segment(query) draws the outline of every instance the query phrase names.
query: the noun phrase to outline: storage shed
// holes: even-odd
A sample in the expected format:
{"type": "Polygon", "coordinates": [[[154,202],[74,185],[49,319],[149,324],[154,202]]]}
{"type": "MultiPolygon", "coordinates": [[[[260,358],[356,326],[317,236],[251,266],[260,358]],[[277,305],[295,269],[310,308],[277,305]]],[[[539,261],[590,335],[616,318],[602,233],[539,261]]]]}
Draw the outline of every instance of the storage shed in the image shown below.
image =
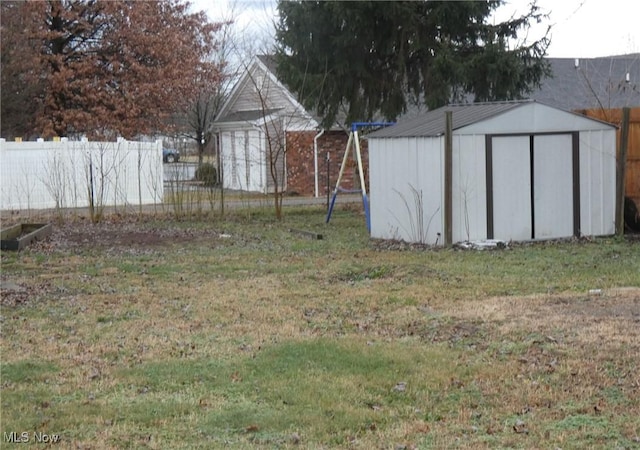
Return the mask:
{"type": "Polygon", "coordinates": [[[369,135],[371,237],[439,245],[467,241],[491,239],[522,241],[588,235],[609,235],[615,232],[615,183],[616,169],[615,126],[532,101],[448,105],[369,135]],[[446,133],[446,114],[451,111],[451,134],[446,133]]]}

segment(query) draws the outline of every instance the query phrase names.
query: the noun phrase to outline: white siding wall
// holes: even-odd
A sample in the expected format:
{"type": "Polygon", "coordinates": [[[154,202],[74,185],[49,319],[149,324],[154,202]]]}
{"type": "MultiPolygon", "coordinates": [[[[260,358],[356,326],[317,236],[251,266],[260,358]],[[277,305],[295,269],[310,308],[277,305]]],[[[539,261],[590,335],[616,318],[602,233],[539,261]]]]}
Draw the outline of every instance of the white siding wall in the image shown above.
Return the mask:
{"type": "MultiPolygon", "coordinates": [[[[275,79],[274,75],[264,70],[264,66],[256,61],[243,76],[221,114],[223,116],[232,112],[257,111],[264,113],[266,117],[245,121],[220,123],[216,126],[220,132],[220,146],[225,188],[267,193],[275,190],[267,159],[267,146],[265,140],[266,133],[258,131],[256,127],[269,127],[269,136],[275,141],[284,141],[286,131],[316,130],[319,124],[297,103],[292,95],[275,79]]],[[[277,165],[279,186],[280,191],[286,187],[285,153],[280,144],[272,144],[277,147],[278,159],[277,165]]]]}
{"type": "MultiPolygon", "coordinates": [[[[534,183],[534,230],[536,239],[568,237],[573,235],[572,143],[570,134],[534,136],[534,180],[531,181],[529,143],[529,136],[493,137],[494,237],[507,240],[530,240],[532,232],[531,184],[534,183]]],[[[443,219],[443,140],[439,138],[405,138],[383,139],[369,139],[370,167],[371,234],[373,238],[404,240],[410,242],[442,243],[443,219]],[[416,206],[414,190],[418,195],[422,194],[422,216],[417,215],[420,208],[416,206]]],[[[609,235],[614,233],[615,195],[615,134],[613,130],[580,132],[580,183],[581,235],[609,235]]],[[[487,221],[485,151],[484,135],[461,136],[453,134],[453,242],[487,238],[487,221]]]]}
{"type": "MultiPolygon", "coordinates": [[[[251,76],[247,76],[242,81],[235,100],[228,108],[234,111],[265,111],[278,110],[277,115],[282,118],[284,130],[297,131],[317,128],[318,123],[291,98],[282,87],[274,80],[272,75],[264,72],[260,66],[256,65],[251,70],[251,76]]],[[[258,125],[264,125],[260,120],[258,125]]]]}
{"type": "Polygon", "coordinates": [[[266,169],[265,146],[265,140],[262,132],[258,130],[252,130],[248,132],[246,144],[246,149],[248,153],[248,158],[249,164],[247,190],[255,192],[265,192],[266,188],[266,169]]]}
{"type": "Polygon", "coordinates": [[[284,93],[271,78],[260,66],[254,65],[250,71],[250,76],[244,78],[233,107],[233,111],[242,111],[266,109],[291,108],[291,103],[284,93]]]}
{"type": "Polygon", "coordinates": [[[223,178],[223,187],[227,189],[235,189],[237,184],[236,178],[237,174],[235,160],[235,142],[232,147],[235,136],[235,132],[226,131],[220,133],[219,138],[222,151],[221,156],[221,162],[223,178]]]}
{"type": "MultiPolygon", "coordinates": [[[[537,240],[573,236],[573,145],[571,132],[579,129],[580,213],[580,234],[585,235],[609,235],[615,232],[615,173],[616,167],[615,130],[605,124],[539,104],[533,103],[453,132],[453,242],[487,238],[486,165],[485,134],[526,133],[520,136],[492,136],[493,188],[493,217],[494,237],[507,240],[530,240],[533,232],[537,240]],[[531,135],[533,135],[533,181],[531,177],[531,135]],[[549,132],[562,134],[535,135],[549,132]]],[[[373,238],[399,239],[411,242],[443,243],[444,216],[443,205],[444,190],[443,137],[369,138],[371,209],[371,234],[373,238]],[[414,192],[422,196],[421,207],[417,207],[414,192]]]]}
{"type": "Polygon", "coordinates": [[[421,242],[430,244],[441,243],[443,230],[443,138],[426,139],[420,138],[400,138],[396,139],[369,139],[371,223],[371,235],[375,238],[404,240],[410,242],[421,242]]]}

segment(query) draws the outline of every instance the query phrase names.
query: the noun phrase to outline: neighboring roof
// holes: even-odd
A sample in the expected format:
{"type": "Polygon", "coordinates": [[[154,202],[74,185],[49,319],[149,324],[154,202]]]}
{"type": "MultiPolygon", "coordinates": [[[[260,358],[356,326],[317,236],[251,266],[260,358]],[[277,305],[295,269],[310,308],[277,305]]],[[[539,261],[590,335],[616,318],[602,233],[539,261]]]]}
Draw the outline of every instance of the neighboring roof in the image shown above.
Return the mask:
{"type": "Polygon", "coordinates": [[[550,64],[552,73],[551,77],[543,80],[540,87],[527,96],[545,104],[569,111],[574,110],[604,108],[604,109],[640,106],[640,53],[625,55],[585,59],[565,58],[546,58],[550,64]]]}
{"type": "Polygon", "coordinates": [[[453,111],[452,121],[453,129],[455,130],[497,115],[518,107],[525,103],[530,103],[529,99],[520,101],[476,103],[459,105],[451,105],[432,110],[412,119],[401,121],[394,126],[384,128],[369,134],[367,138],[408,137],[419,137],[439,136],[445,134],[445,111],[453,111]]]}
{"type": "MultiPolygon", "coordinates": [[[[277,72],[277,63],[275,55],[257,55],[257,57],[268,70],[277,78],[284,88],[286,88],[297,100],[297,96],[287,84],[278,77],[277,72]]],[[[346,122],[346,112],[341,107],[335,120],[335,125],[330,129],[335,130],[345,130],[345,125],[348,130],[346,122]]],[[[322,123],[322,116],[314,109],[312,110],[306,110],[308,114],[314,118],[318,123],[322,123]]]]}
{"type": "MultiPolygon", "coordinates": [[[[640,53],[625,55],[585,59],[563,58],[547,58],[553,75],[543,80],[540,87],[529,94],[529,98],[546,105],[569,111],[589,109],[632,107],[640,106],[640,53]]],[[[421,136],[426,136],[442,134],[444,127],[443,114],[439,113],[432,123],[425,122],[425,117],[430,117],[429,113],[424,114],[420,108],[408,105],[408,110],[401,118],[401,123],[393,127],[382,130],[369,136],[381,137],[378,133],[396,132],[400,133],[413,127],[411,119],[403,120],[413,116],[420,125],[414,132],[421,136]]],[[[523,102],[501,102],[469,104],[445,107],[455,111],[468,111],[469,117],[464,114],[454,114],[454,129],[512,108],[523,102]],[[470,105],[481,106],[477,111],[465,110],[470,105]],[[465,119],[473,122],[463,123],[465,119]],[[457,122],[463,124],[456,127],[457,122]],[[481,117],[477,114],[487,114],[481,117]]],[[[277,78],[277,63],[274,55],[258,55],[257,58],[264,66],[281,84],[294,99],[295,95],[287,85],[277,78]]],[[[253,116],[257,111],[242,111],[229,114],[216,120],[217,123],[254,120],[258,118],[253,116]]],[[[307,111],[318,123],[321,119],[316,111],[307,111]]],[[[337,118],[337,123],[343,123],[346,113],[337,118]]]]}
{"type": "Polygon", "coordinates": [[[245,69],[231,90],[212,125],[215,130],[217,125],[239,122],[252,122],[272,114],[282,112],[292,119],[308,121],[307,125],[313,129],[317,127],[318,119],[308,111],[297,100],[294,95],[276,76],[275,61],[274,57],[266,55],[257,55],[245,69]],[[269,79],[268,90],[263,92],[268,99],[249,99],[245,97],[247,86],[251,86],[254,81],[251,74],[254,70],[258,70],[269,79]],[[267,109],[260,107],[263,101],[267,109]],[[242,105],[239,109],[238,104],[242,105]],[[248,107],[252,109],[244,109],[248,107]]]}

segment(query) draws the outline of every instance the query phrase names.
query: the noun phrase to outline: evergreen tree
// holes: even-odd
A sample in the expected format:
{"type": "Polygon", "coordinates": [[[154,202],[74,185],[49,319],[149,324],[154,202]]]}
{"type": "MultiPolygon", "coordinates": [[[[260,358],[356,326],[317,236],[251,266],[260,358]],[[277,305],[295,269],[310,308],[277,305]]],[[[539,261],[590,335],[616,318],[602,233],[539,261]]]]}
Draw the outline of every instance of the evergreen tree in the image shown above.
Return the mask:
{"type": "Polygon", "coordinates": [[[550,70],[543,58],[549,43],[546,36],[530,44],[511,48],[507,44],[534,21],[540,22],[544,17],[534,3],[524,15],[496,25],[486,23],[493,12],[501,1],[412,1],[364,2],[282,1],[278,4],[279,20],[276,33],[279,75],[308,108],[315,108],[322,117],[325,126],[331,125],[341,111],[345,111],[347,122],[372,119],[380,114],[391,121],[405,111],[409,103],[424,104],[430,108],[465,99],[471,93],[477,101],[518,99],[537,85],[550,70]]]}

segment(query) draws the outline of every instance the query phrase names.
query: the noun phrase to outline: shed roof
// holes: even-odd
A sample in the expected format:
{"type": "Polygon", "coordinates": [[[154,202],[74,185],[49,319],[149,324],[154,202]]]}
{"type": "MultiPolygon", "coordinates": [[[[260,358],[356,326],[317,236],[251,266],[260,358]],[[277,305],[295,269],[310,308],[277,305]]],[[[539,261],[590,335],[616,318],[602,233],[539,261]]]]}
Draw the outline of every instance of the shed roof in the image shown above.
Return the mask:
{"type": "Polygon", "coordinates": [[[445,132],[445,111],[453,111],[453,129],[455,130],[500,114],[518,107],[526,103],[531,103],[530,99],[520,101],[496,102],[450,105],[429,111],[424,114],[409,120],[399,122],[397,125],[381,129],[368,135],[369,138],[406,137],[430,137],[443,135],[445,132]]]}

